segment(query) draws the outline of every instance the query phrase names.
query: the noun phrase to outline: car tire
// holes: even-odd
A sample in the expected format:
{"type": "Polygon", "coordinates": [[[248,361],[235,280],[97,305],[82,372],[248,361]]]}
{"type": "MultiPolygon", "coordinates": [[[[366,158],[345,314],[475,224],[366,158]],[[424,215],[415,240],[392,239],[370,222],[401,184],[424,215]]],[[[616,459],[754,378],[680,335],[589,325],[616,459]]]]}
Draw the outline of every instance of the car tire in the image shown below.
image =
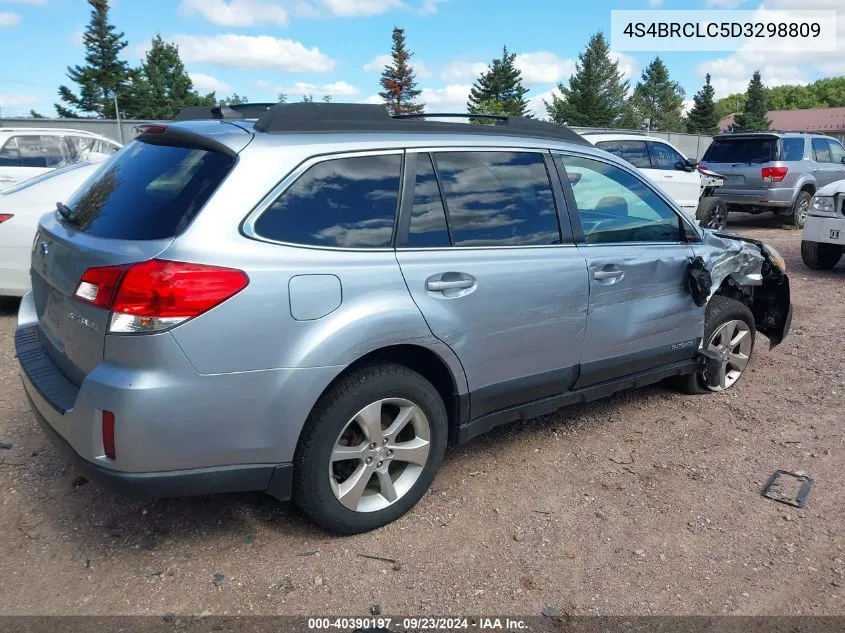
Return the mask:
{"type": "Polygon", "coordinates": [[[803,228],[806,217],[809,212],[812,196],[809,192],[802,190],[798,194],[790,212],[784,216],[787,224],[803,228]]]}
{"type": "Polygon", "coordinates": [[[708,197],[700,200],[697,208],[696,217],[701,227],[717,230],[724,230],[727,224],[728,211],[726,203],[721,199],[717,197],[708,197]]]}
{"type": "Polygon", "coordinates": [[[715,295],[710,299],[705,312],[705,323],[702,347],[708,347],[712,349],[719,347],[720,339],[728,330],[731,324],[737,324],[736,335],[741,330],[746,332],[745,336],[738,343],[731,348],[746,356],[744,363],[736,375],[732,377],[728,385],[722,388],[711,388],[705,384],[702,370],[695,373],[680,377],[675,384],[680,391],[691,395],[711,393],[729,388],[735,385],[743,374],[752,355],[756,336],[756,329],[753,315],[750,309],[742,302],[720,295],[715,295]]]}
{"type": "Polygon", "coordinates": [[[421,375],[400,364],[388,363],[363,367],[341,378],[320,399],[305,424],[295,452],[293,498],[301,510],[321,527],[338,534],[356,534],[372,530],[394,521],[411,509],[423,496],[431,484],[443,460],[448,438],[448,419],[444,403],[435,387],[421,375]],[[400,432],[387,440],[390,430],[401,425],[400,417],[409,419],[400,432]],[[347,454],[354,455],[349,459],[336,459],[347,454]],[[422,464],[403,460],[411,457],[422,464]]]}
{"type": "Polygon", "coordinates": [[[838,263],[843,253],[843,247],[835,244],[821,243],[803,240],[801,244],[801,256],[804,263],[808,268],[816,270],[829,270],[835,267],[838,263]]]}

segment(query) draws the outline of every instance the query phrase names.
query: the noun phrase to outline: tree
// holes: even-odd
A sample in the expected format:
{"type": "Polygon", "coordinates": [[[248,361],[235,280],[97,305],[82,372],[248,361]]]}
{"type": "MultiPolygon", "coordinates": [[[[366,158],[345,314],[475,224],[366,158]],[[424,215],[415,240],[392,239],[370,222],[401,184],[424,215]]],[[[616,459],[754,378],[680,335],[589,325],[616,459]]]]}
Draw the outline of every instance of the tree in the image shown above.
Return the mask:
{"type": "Polygon", "coordinates": [[[551,103],[545,102],[546,109],[549,117],[555,123],[566,123],[572,126],[607,127],[615,124],[622,114],[629,87],[618,67],[618,62],[611,60],[609,46],[603,34],[599,32],[592,36],[584,51],[579,54],[579,60],[576,64],[576,73],[569,78],[568,87],[561,82],[558,86],[561,98],[554,94],[551,103]]]}
{"type": "Polygon", "coordinates": [[[92,8],[90,21],[83,37],[85,51],[85,65],[68,67],[68,78],[79,87],[78,95],[65,85],[60,86],[58,93],[65,105],[56,104],[55,108],[60,117],[78,117],[82,113],[88,116],[103,118],[113,118],[115,114],[114,101],[115,93],[119,97],[126,88],[130,73],[127,63],[120,59],[120,53],[127,45],[122,32],[118,33],[108,19],[109,5],[108,0],[87,0],[92,8]]]}
{"type": "Polygon", "coordinates": [[[30,117],[32,118],[41,119],[46,118],[45,116],[37,112],[33,109],[31,109],[30,112],[30,117]]]}
{"type": "Polygon", "coordinates": [[[495,58],[485,71],[478,78],[471,89],[467,104],[468,112],[476,114],[500,114],[514,116],[528,116],[528,102],[525,96],[529,90],[523,86],[520,70],[515,65],[516,54],[510,53],[504,45],[501,58],[495,58]]]}
{"type": "Polygon", "coordinates": [[[687,131],[691,133],[698,134],[712,135],[718,133],[720,117],[717,112],[714,99],[715,91],[711,83],[711,74],[706,74],[705,84],[702,88],[694,97],[694,104],[687,116],[687,131]]]}
{"type": "Polygon", "coordinates": [[[287,103],[288,99],[287,95],[285,93],[281,92],[280,92],[277,98],[277,102],[282,104],[287,103]]]}
{"type": "Polygon", "coordinates": [[[332,101],[332,96],[327,94],[328,95],[324,95],[321,100],[325,103],[331,103],[332,101]]]}
{"type": "Polygon", "coordinates": [[[416,101],[422,92],[417,85],[414,71],[409,62],[413,54],[406,49],[404,30],[395,26],[392,35],[393,42],[391,54],[393,63],[386,65],[382,73],[380,82],[383,89],[379,94],[382,99],[392,114],[421,113],[424,109],[424,104],[416,101]]]}
{"type": "Polygon", "coordinates": [[[234,105],[239,105],[249,103],[248,97],[234,93],[230,97],[226,97],[219,100],[219,105],[225,105],[223,106],[234,105]]]}
{"type": "Polygon", "coordinates": [[[674,131],[680,131],[684,130],[683,119],[683,106],[685,92],[679,83],[671,80],[666,64],[657,56],[644,70],[641,77],[642,81],[638,82],[632,96],[632,104],[638,112],[649,130],[674,131]]]}
{"type": "Polygon", "coordinates": [[[746,93],[746,102],[743,110],[736,115],[731,130],[736,131],[768,130],[771,122],[767,117],[768,108],[767,99],[767,90],[763,85],[759,70],[754,72],[746,93]]]}
{"type": "Polygon", "coordinates": [[[313,103],[314,101],[313,95],[309,94],[305,95],[303,95],[301,101],[304,103],[313,103]]]}
{"type": "Polygon", "coordinates": [[[133,75],[130,87],[131,93],[121,105],[131,117],[141,119],[171,119],[184,108],[203,105],[215,105],[216,97],[213,92],[204,96],[197,93],[180,57],[177,45],[166,42],[157,34],[152,41],[152,45],[140,67],[133,75]]]}

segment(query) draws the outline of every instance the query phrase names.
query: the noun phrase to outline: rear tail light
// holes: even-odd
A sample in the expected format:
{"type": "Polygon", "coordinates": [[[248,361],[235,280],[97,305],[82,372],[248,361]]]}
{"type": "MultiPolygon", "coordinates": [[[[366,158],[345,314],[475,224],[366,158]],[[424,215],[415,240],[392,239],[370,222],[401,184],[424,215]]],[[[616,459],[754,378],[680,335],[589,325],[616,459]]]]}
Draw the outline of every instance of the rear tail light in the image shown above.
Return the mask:
{"type": "Polygon", "coordinates": [[[763,167],[761,171],[762,180],[765,182],[782,182],[786,177],[788,173],[788,167],[763,167]]]}
{"type": "Polygon", "coordinates": [[[14,217],[14,214],[8,214],[0,213],[0,224],[14,217]]]}
{"type": "Polygon", "coordinates": [[[145,124],[140,124],[134,127],[138,134],[164,134],[167,130],[167,126],[164,124],[159,124],[147,123],[145,124]]]}
{"type": "Polygon", "coordinates": [[[161,260],[153,260],[128,266],[90,268],[83,276],[75,293],[76,298],[112,311],[109,331],[119,333],[137,333],[162,331],[206,312],[235,295],[248,285],[249,279],[243,271],[213,266],[161,260]]]}
{"type": "Polygon", "coordinates": [[[102,410],[102,437],[104,452],[105,456],[112,460],[116,460],[115,437],[115,415],[112,411],[102,410]]]}

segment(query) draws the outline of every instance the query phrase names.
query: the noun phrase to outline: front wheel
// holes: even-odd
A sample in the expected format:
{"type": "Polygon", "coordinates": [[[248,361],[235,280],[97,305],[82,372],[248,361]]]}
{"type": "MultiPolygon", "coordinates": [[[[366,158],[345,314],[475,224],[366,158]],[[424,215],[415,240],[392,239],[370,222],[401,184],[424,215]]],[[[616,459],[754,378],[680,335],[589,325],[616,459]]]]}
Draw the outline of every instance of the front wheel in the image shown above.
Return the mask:
{"type": "Polygon", "coordinates": [[[360,369],[343,378],[321,398],[303,429],[294,459],[294,501],[314,522],[331,531],[342,534],[354,534],[376,529],[400,517],[416,504],[431,484],[442,462],[447,442],[447,415],[443,401],[434,386],[419,374],[401,365],[381,364],[360,369]]]}
{"type": "Polygon", "coordinates": [[[843,247],[836,244],[821,243],[803,240],[801,244],[801,254],[803,262],[808,267],[815,270],[829,270],[836,266],[840,259],[843,253],[843,247]]]}
{"type": "Polygon", "coordinates": [[[746,305],[736,300],[715,294],[706,307],[704,335],[702,346],[718,354],[721,359],[721,365],[719,375],[719,385],[714,387],[708,386],[705,381],[703,371],[683,377],[677,383],[680,390],[689,394],[702,394],[722,391],[733,387],[740,379],[750,361],[756,336],[756,329],[753,315],[746,305]]]}
{"type": "Polygon", "coordinates": [[[708,197],[700,200],[696,213],[696,217],[701,227],[711,229],[722,230],[726,227],[727,221],[728,211],[726,203],[721,199],[717,197],[708,197]]]}

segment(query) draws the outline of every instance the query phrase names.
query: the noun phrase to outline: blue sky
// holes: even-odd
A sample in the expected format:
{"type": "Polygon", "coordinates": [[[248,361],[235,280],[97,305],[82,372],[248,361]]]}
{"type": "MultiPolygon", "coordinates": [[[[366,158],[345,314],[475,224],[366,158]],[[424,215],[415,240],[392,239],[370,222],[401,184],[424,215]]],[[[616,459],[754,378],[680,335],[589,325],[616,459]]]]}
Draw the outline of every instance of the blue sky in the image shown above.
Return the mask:
{"type": "MultiPolygon", "coordinates": [[[[403,27],[417,66],[418,81],[429,110],[449,111],[464,110],[467,92],[479,70],[500,53],[503,43],[515,54],[537,112],[558,81],[565,81],[574,70],[574,61],[592,33],[609,30],[611,9],[642,9],[759,8],[760,0],[594,0],[587,2],[556,0],[371,0],[113,0],[111,19],[130,43],[123,55],[131,65],[138,65],[154,33],[176,42],[198,89],[226,94],[237,92],[255,101],[273,100],[281,90],[295,100],[303,94],[331,94],[336,101],[373,101],[384,56],[389,52],[392,26],[403,27]]],[[[84,62],[81,34],[89,18],[89,5],[83,0],[0,0],[0,104],[4,116],[24,115],[32,108],[52,116],[57,86],[66,81],[66,65],[84,62]]],[[[765,0],[766,8],[838,9],[839,53],[750,53],[661,53],[673,76],[685,89],[689,100],[701,86],[705,72],[711,72],[718,97],[744,89],[753,70],[761,68],[766,84],[803,83],[825,76],[845,74],[845,0],[765,0]]],[[[636,79],[654,53],[615,53],[623,70],[636,79]]]]}

